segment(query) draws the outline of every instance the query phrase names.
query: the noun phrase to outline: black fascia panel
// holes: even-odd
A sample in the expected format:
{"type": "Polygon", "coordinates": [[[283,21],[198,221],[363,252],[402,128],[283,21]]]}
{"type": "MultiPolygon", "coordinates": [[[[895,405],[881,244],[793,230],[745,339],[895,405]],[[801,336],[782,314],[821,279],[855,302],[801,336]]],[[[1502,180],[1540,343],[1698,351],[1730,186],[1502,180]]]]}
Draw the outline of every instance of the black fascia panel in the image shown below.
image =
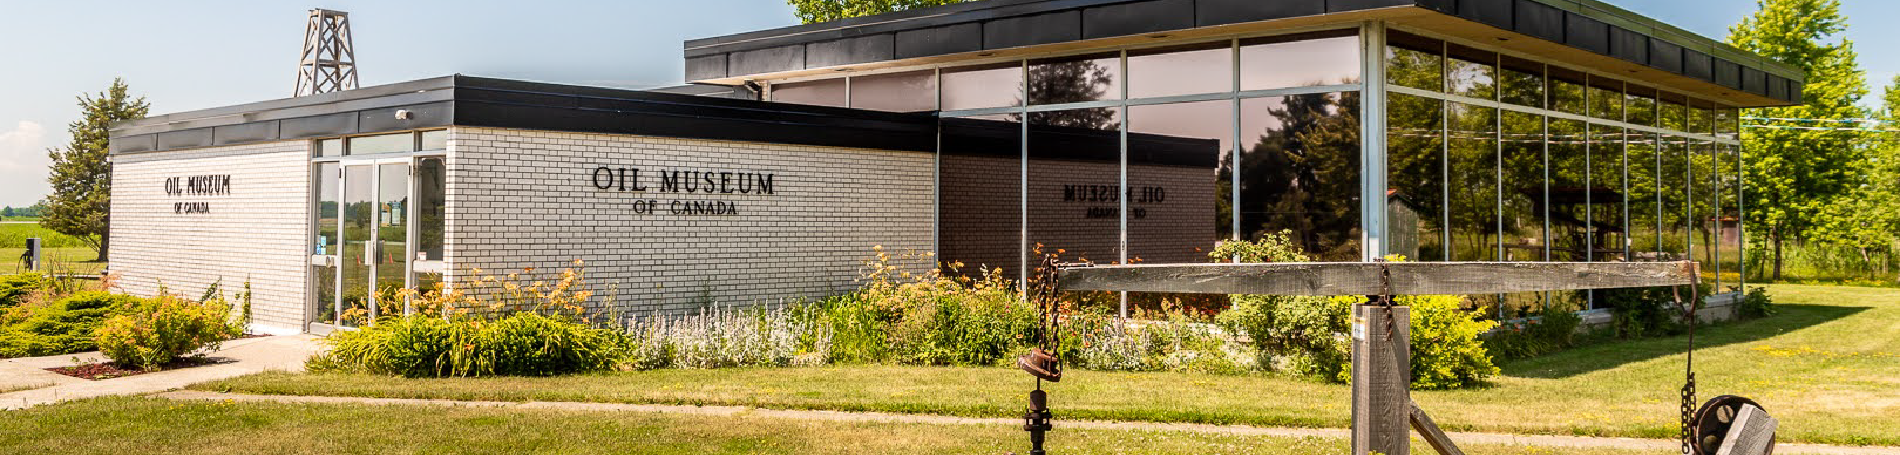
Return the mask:
{"type": "Polygon", "coordinates": [[[1782,100],[1786,100],[1790,98],[1788,91],[1788,80],[1779,76],[1767,75],[1767,96],[1774,99],[1782,100]]]}
{"type": "Polygon", "coordinates": [[[368,132],[396,131],[423,128],[447,126],[451,124],[453,119],[453,102],[434,103],[367,110],[359,112],[359,131],[368,132]],[[407,110],[409,119],[397,119],[396,112],[407,110]]]}
{"type": "Polygon", "coordinates": [[[1566,12],[1565,43],[1571,46],[1601,54],[1607,55],[1611,54],[1610,31],[1609,24],[1579,14],[1566,12]]]}
{"type": "Polygon", "coordinates": [[[728,55],[728,68],[729,74],[741,75],[800,70],[806,69],[805,62],[805,45],[790,45],[771,48],[734,52],[728,55]]]}
{"type": "Polygon", "coordinates": [[[1788,96],[1786,100],[1792,103],[1799,104],[1804,104],[1805,84],[1791,80],[1786,80],[1788,87],[1788,96]]]}
{"type": "Polygon", "coordinates": [[[983,49],[1001,49],[1025,46],[1068,42],[1080,40],[1082,24],[1079,9],[1027,16],[1004,18],[983,22],[983,49]]]}
{"type": "Polygon", "coordinates": [[[895,50],[896,58],[901,59],[934,56],[983,50],[983,27],[981,23],[971,22],[913,30],[899,31],[895,33],[895,50]]]}
{"type": "Polygon", "coordinates": [[[1718,58],[1713,60],[1713,68],[1714,82],[1725,87],[1741,90],[1740,65],[1734,62],[1718,58]]]}
{"type": "Polygon", "coordinates": [[[130,136],[109,138],[109,154],[127,153],[148,151],[156,149],[156,134],[140,134],[130,136]]]}
{"type": "Polygon", "coordinates": [[[1207,26],[1251,22],[1296,17],[1319,15],[1326,13],[1326,6],[1322,1],[1303,0],[1197,0],[1195,5],[1196,21],[1197,26],[1207,26]]]}
{"type": "Polygon", "coordinates": [[[1092,39],[1135,35],[1156,32],[1194,28],[1194,9],[1193,0],[1150,0],[1086,8],[1082,10],[1082,35],[1084,39],[1092,39]]]}
{"type": "Polygon", "coordinates": [[[1685,50],[1683,53],[1683,69],[1682,74],[1690,77],[1712,82],[1714,79],[1712,57],[1705,53],[1692,50],[1685,50]]]}
{"type": "Polygon", "coordinates": [[[1565,11],[1558,8],[1529,0],[1515,0],[1514,30],[1520,33],[1554,42],[1560,43],[1565,41],[1565,11]]]}
{"type": "Polygon", "coordinates": [[[685,58],[685,80],[690,81],[723,78],[727,76],[727,54],[722,53],[713,55],[685,58]]]}
{"type": "Polygon", "coordinates": [[[213,128],[195,128],[159,133],[157,135],[157,147],[163,150],[200,147],[213,145],[213,128]]]}
{"type": "Polygon", "coordinates": [[[806,46],[806,62],[808,68],[817,68],[873,62],[892,60],[895,55],[894,34],[878,34],[873,35],[812,43],[806,46]]]}
{"type": "Polygon", "coordinates": [[[1742,68],[1741,76],[1742,82],[1742,90],[1756,94],[1766,96],[1767,92],[1766,81],[1766,74],[1761,70],[1746,66],[1742,68]]]}
{"type": "Polygon", "coordinates": [[[333,114],[280,120],[280,139],[297,139],[315,137],[353,134],[358,131],[357,127],[358,115],[353,111],[333,114]]]}
{"type": "Polygon", "coordinates": [[[1620,27],[1610,26],[1611,55],[1623,60],[1638,64],[1648,65],[1649,37],[1638,32],[1620,27]]]}
{"type": "Polygon", "coordinates": [[[1650,53],[1649,66],[1669,72],[1679,73],[1683,72],[1683,48],[1679,45],[1652,36],[1650,40],[1650,53]]]}
{"type": "Polygon", "coordinates": [[[1514,0],[1457,0],[1454,14],[1460,17],[1477,22],[1506,30],[1513,30],[1515,21],[1514,0]]]}
{"type": "MultiPolygon", "coordinates": [[[[1415,0],[1324,0],[1325,6],[1325,12],[1330,13],[1357,11],[1400,6],[1424,6],[1415,0]]],[[[1302,0],[1316,3],[1319,0],[1302,0]]]]}
{"type": "Polygon", "coordinates": [[[278,133],[278,121],[263,121],[240,124],[217,126],[213,130],[213,139],[214,145],[223,145],[238,144],[267,141],[277,139],[278,133]]]}

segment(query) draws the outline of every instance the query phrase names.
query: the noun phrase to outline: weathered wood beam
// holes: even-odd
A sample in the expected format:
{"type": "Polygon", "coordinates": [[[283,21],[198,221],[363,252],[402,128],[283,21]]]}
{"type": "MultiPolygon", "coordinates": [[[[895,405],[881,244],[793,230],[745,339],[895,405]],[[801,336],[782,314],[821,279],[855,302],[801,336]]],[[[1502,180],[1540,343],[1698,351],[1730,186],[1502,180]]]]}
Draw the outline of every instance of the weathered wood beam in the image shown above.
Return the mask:
{"type": "Polygon", "coordinates": [[[1390,292],[1394,295],[1467,295],[1543,291],[1666,286],[1695,283],[1699,275],[1694,261],[1662,262],[1420,262],[1147,264],[1061,267],[1059,279],[1060,289],[1075,291],[1121,291],[1218,294],[1301,295],[1381,295],[1381,268],[1390,267],[1390,292]]]}
{"type": "Polygon", "coordinates": [[[1456,445],[1416,403],[1412,403],[1410,407],[1410,422],[1412,426],[1429,445],[1440,455],[1465,455],[1456,445]]]}

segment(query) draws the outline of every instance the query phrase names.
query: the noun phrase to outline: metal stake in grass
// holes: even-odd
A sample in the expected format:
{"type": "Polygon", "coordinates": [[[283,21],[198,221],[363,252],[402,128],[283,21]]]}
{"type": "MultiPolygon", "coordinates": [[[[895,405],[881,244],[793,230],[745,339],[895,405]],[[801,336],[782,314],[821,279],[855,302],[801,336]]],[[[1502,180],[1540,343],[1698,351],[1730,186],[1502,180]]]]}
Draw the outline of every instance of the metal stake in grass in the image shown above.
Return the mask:
{"type": "Polygon", "coordinates": [[[1059,350],[1059,334],[1057,330],[1057,276],[1059,268],[1064,265],[1057,263],[1057,254],[1049,254],[1044,256],[1035,279],[1027,290],[1038,307],[1039,328],[1036,337],[1037,346],[1018,359],[1018,367],[1036,378],[1035,389],[1029,393],[1030,402],[1024,416],[1024,430],[1030,432],[1031,446],[1030,455],[1047,455],[1044,449],[1045,433],[1053,428],[1052,422],[1053,414],[1048,407],[1047,394],[1042,388],[1043,381],[1060,382],[1062,370],[1061,362],[1056,354],[1059,350]]]}

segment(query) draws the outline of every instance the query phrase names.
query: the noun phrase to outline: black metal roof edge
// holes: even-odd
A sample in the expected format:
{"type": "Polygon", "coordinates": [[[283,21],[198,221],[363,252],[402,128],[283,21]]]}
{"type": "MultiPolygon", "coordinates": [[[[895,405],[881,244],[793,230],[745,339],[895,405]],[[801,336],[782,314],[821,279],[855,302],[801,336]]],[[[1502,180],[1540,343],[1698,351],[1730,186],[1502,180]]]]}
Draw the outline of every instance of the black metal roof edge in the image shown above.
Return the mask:
{"type": "MultiPolygon", "coordinates": [[[[899,27],[938,25],[973,20],[954,16],[974,12],[1026,4],[1060,1],[1078,4],[1078,0],[988,0],[913,9],[877,15],[848,18],[826,22],[796,25],[725,35],[685,40],[684,44],[688,57],[696,56],[692,50],[742,43],[755,40],[861,28],[885,24],[906,24],[899,27]]],[[[1134,1],[1139,0],[1079,0],[1082,3],[1104,4],[1134,1]]],[[[824,39],[835,39],[841,35],[824,39]]]]}
{"type": "Polygon", "coordinates": [[[111,125],[114,132],[181,122],[200,121],[213,118],[248,115],[277,110],[317,106],[363,100],[384,98],[393,95],[446,89],[452,87],[455,75],[451,75],[366,87],[359,89],[263,101],[166,114],[119,122],[111,125]]]}
{"type": "Polygon", "coordinates": [[[1733,46],[1714,38],[1704,36],[1612,4],[1597,0],[1531,0],[1628,28],[1653,37],[1664,36],[1671,42],[1721,58],[1756,67],[1769,73],[1799,81],[1805,78],[1805,74],[1799,69],[1733,46]]]}
{"type": "Polygon", "coordinates": [[[327,102],[288,103],[278,100],[209,109],[131,121],[114,128],[111,149],[114,154],[147,152],[400,131],[449,126],[473,126],[622,134],[931,152],[935,143],[935,117],[927,114],[894,113],[668,93],[456,75],[429,79],[429,102],[415,103],[414,82],[378,86],[326,95],[327,102]],[[408,119],[396,119],[396,110],[410,110],[408,119]],[[295,116],[272,115],[295,111],[295,116]],[[207,116],[219,122],[204,122],[207,116]]]}

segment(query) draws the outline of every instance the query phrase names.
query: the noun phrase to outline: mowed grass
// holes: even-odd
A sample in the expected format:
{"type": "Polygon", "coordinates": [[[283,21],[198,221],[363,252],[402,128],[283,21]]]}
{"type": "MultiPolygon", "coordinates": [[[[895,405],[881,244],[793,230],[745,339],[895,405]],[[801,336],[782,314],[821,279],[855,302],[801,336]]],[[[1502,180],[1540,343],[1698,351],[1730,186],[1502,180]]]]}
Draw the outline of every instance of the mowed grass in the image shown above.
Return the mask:
{"type": "Polygon", "coordinates": [[[106,262],[94,262],[98,257],[96,252],[79,239],[47,229],[36,222],[0,222],[0,274],[11,274],[19,271],[21,255],[24,251],[27,238],[42,238],[42,256],[46,269],[57,273],[96,274],[107,266],[106,262]]]}
{"type": "MultiPolygon", "coordinates": [[[[936,368],[869,365],[812,368],[646,371],[550,378],[410,379],[370,376],[269,373],[192,386],[198,389],[253,393],[517,401],[569,401],[741,405],[769,408],[874,411],[990,417],[1018,417],[1033,383],[1028,375],[1005,368],[936,368]]],[[[1769,288],[1783,313],[1769,318],[1701,330],[1696,357],[1700,400],[1727,393],[1755,398],[1781,421],[1781,441],[1900,446],[1900,352],[1900,289],[1774,285],[1769,288]]],[[[1686,336],[1601,344],[1510,364],[1489,387],[1469,390],[1416,392],[1413,398],[1448,430],[1672,439],[1676,435],[1686,336]]],[[[1061,383],[1049,385],[1052,404],[1060,418],[1341,428],[1350,425],[1349,387],[1271,375],[1238,376],[1070,371],[1061,383]]]]}
{"type": "MultiPolygon", "coordinates": [[[[742,416],[730,417],[654,413],[354,405],[207,402],[119,397],[86,400],[8,412],[0,431],[0,445],[13,453],[192,453],[196,454],[469,453],[613,453],[660,454],[748,453],[857,454],[1022,453],[1028,449],[1027,436],[1018,425],[951,425],[847,422],[742,416]]],[[[1053,453],[1128,454],[1205,454],[1209,453],[1336,454],[1348,451],[1345,439],[1244,436],[1180,432],[1060,429],[1050,434],[1047,448],[1053,453]]],[[[1474,445],[1463,448],[1471,454],[1557,453],[1591,455],[1661,454],[1666,452],[1555,449],[1519,446],[1474,445]]],[[[1415,440],[1413,454],[1432,454],[1429,447],[1415,440]]]]}

